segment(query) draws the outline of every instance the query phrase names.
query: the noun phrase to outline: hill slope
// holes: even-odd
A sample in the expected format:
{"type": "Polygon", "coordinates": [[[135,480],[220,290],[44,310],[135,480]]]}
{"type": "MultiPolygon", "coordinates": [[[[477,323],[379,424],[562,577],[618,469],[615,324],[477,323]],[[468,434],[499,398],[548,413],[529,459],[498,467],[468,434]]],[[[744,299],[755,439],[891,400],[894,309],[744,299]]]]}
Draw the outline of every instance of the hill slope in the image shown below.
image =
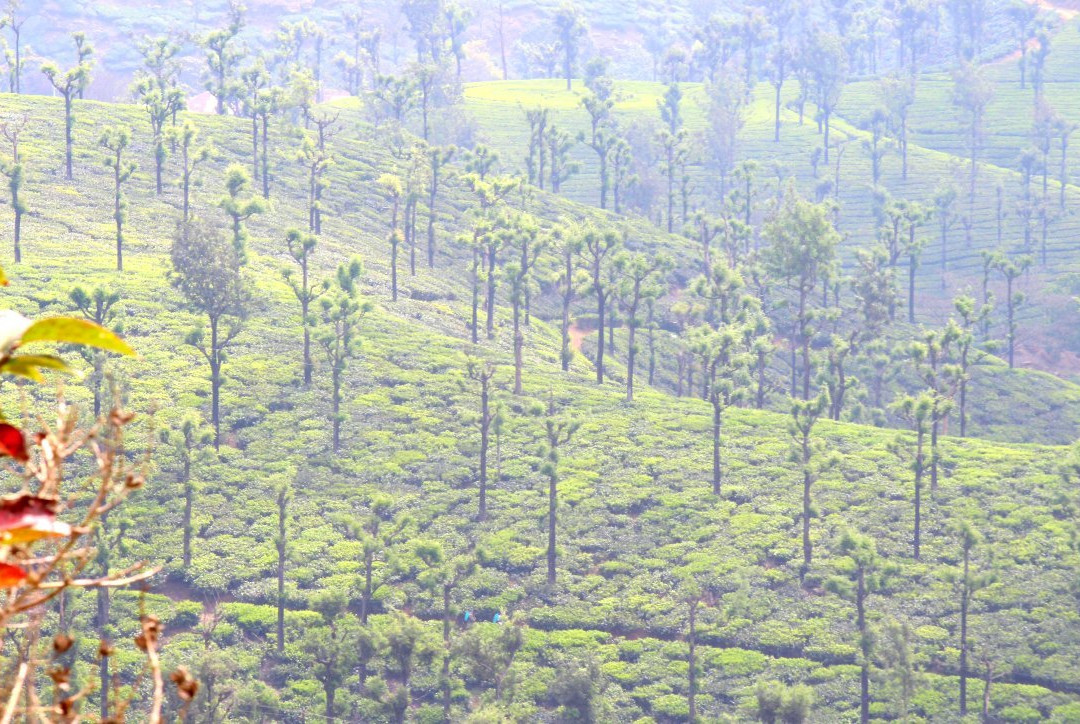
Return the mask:
{"type": "MultiPolygon", "coordinates": [[[[499,362],[505,385],[511,350],[507,310],[500,307],[496,340],[474,349],[468,344],[465,257],[447,241],[460,226],[468,195],[454,184],[443,209],[437,269],[403,279],[407,292],[397,304],[388,301],[386,201],[375,193],[374,178],[395,164],[388,147],[352,121],[332,142],[337,161],[326,197],[329,209],[316,259],[320,275],[355,252],[365,258],[364,292],[376,306],[363,323],[363,353],[348,369],[343,452],[329,454],[327,371],[320,361],[312,390],[301,387],[299,310],[279,275],[286,259],[281,231],[306,219],[302,170],[287,157],[276,158],[272,211],[252,220],[248,273],[261,303],[228,358],[224,404],[228,445],[198,464],[194,559],[186,572],[179,558],[181,507],[169,450],[160,449],[154,485],[130,509],[126,557],[161,560],[168,574],[153,602],[171,626],[165,655],[198,668],[211,661],[238,692],[237,715],[296,720],[320,706],[321,693],[303,635],[320,624],[311,607],[320,590],[346,591],[356,611],[362,554],[343,521],[368,514],[378,496],[391,495],[391,514],[411,517],[408,539],[395,544],[396,566],[381,566],[374,627],[390,631],[395,608],[437,618],[441,603],[419,587],[415,541],[436,538],[449,550],[483,549],[482,565],[452,592],[454,616],[467,609],[486,619],[499,610],[524,626],[525,639],[504,704],[519,719],[550,718],[562,700],[546,685],[592,659],[604,676],[598,699],[609,719],[673,721],[685,716],[685,591],[694,578],[716,588],[721,599],[700,611],[701,715],[751,714],[754,683],[766,678],[813,685],[819,721],[847,721],[856,716],[858,671],[852,606],[824,590],[821,583],[842,568],[834,550],[846,527],[872,532],[882,553],[901,568],[893,583],[869,603],[875,625],[895,618],[910,624],[914,656],[928,674],[911,708],[926,719],[956,720],[957,596],[948,577],[959,558],[953,523],[971,519],[986,537],[974,565],[996,570],[999,581],[976,595],[971,632],[990,661],[1001,656],[991,700],[993,714],[1011,722],[1074,711],[1080,704],[1080,628],[1071,583],[1078,560],[1068,549],[1071,490],[1057,473],[1065,449],[945,439],[941,487],[926,504],[923,560],[910,559],[913,484],[906,460],[888,450],[896,431],[822,422],[815,435],[841,458],[815,487],[814,562],[806,587],[799,582],[801,482],[787,461],[786,415],[736,409],[725,423],[725,484],[720,498],[709,493],[711,411],[705,403],[644,389],[629,407],[616,380],[596,387],[588,360],[576,355],[569,374],[559,372],[557,330],[535,318],[527,334],[525,396],[497,395],[506,415],[489,521],[476,523],[476,394],[462,373],[465,352],[499,362]],[[541,472],[542,410],[550,397],[585,423],[563,450],[559,503],[559,581],[552,587],[544,581],[545,479],[541,472]],[[274,489],[290,482],[287,657],[272,654],[276,516],[274,489]]],[[[145,122],[138,108],[80,103],[76,180],[63,181],[57,140],[61,137],[59,106],[52,100],[4,97],[4,103],[30,112],[34,139],[26,148],[32,216],[26,226],[25,262],[7,270],[16,283],[2,294],[9,305],[33,313],[66,310],[66,289],[102,284],[122,292],[125,333],[143,356],[118,366],[133,407],[157,411],[157,427],[173,426],[184,413],[206,408],[207,375],[198,353],[180,343],[195,319],[164,279],[177,202],[175,190],[156,200],[145,172],[131,183],[128,270],[112,272],[109,181],[93,143],[103,124],[124,123],[136,127],[134,156],[150,159],[145,122]]],[[[225,222],[216,206],[226,162],[247,158],[246,124],[227,117],[196,119],[222,156],[202,171],[197,213],[225,222]]],[[[453,707],[462,712],[491,686],[458,657],[453,707]]],[[[538,193],[530,207],[543,218],[603,218],[597,211],[538,193]]],[[[418,713],[434,711],[439,665],[420,663],[413,684],[418,713]]],[[[362,720],[386,717],[350,674],[338,698],[362,720]]],[[[118,595],[112,629],[118,642],[128,631],[135,599],[118,595]]],[[[399,674],[389,657],[378,656],[371,671],[394,686],[399,674]]],[[[886,683],[874,685],[875,710],[890,711],[894,700],[886,683]]],[[[638,226],[642,244],[685,244],[638,226]]],[[[95,602],[85,595],[74,607],[88,629],[95,602]]],[[[134,655],[117,663],[125,681],[133,679],[138,663],[134,655]]],[[[480,624],[458,638],[496,636],[494,624],[480,624]]],[[[73,384],[70,397],[85,403],[87,392],[73,384]]],[[[85,645],[83,677],[94,661],[85,645]]],[[[440,646],[434,621],[425,636],[440,646]]],[[[11,234],[5,213],[0,238],[11,234]]],[[[274,144],[290,141],[278,128],[274,144]]]]}

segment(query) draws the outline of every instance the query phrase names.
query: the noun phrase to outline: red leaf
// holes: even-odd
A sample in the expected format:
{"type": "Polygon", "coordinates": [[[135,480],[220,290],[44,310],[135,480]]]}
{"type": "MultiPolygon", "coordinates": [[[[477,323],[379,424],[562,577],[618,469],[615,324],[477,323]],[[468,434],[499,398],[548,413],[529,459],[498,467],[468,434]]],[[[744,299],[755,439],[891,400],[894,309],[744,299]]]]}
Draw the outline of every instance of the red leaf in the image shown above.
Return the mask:
{"type": "Polygon", "coordinates": [[[30,459],[26,449],[25,439],[21,431],[10,424],[4,423],[0,423],[0,455],[6,455],[11,457],[20,462],[26,462],[30,459]]]}
{"type": "Polygon", "coordinates": [[[0,563],[0,588],[10,588],[19,585],[27,576],[26,571],[20,567],[5,563],[0,563]]]}
{"type": "Polygon", "coordinates": [[[57,499],[40,497],[27,493],[21,493],[0,498],[0,543],[11,545],[31,542],[44,538],[58,538],[70,536],[73,532],[71,526],[56,519],[57,499]]]}

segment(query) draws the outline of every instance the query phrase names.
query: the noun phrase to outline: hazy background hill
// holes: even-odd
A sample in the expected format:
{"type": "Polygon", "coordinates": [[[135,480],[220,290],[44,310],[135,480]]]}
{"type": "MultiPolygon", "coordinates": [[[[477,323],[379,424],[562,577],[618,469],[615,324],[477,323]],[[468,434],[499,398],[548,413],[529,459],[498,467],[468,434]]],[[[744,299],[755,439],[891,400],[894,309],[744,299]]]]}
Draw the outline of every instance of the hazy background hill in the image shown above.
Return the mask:
{"type": "MultiPolygon", "coordinates": [[[[171,33],[192,39],[213,29],[226,16],[226,0],[152,0],[144,2],[73,0],[41,0],[26,4],[25,40],[29,59],[52,58],[62,62],[73,55],[69,34],[76,29],[86,32],[98,48],[98,70],[87,96],[104,100],[127,100],[130,78],[141,62],[131,41],[171,33]]],[[[611,58],[613,74],[621,78],[654,79],[653,70],[671,45],[685,36],[686,28],[698,27],[714,13],[736,17],[742,12],[743,0],[717,3],[712,0],[584,0],[579,4],[588,17],[592,30],[585,42],[586,54],[611,58]]],[[[559,5],[556,0],[492,0],[473,4],[475,16],[466,34],[469,59],[464,69],[466,81],[501,79],[499,28],[499,8],[503,10],[503,32],[511,77],[536,77],[537,69],[527,61],[521,45],[552,40],[550,18],[559,5]]],[[[331,0],[259,0],[248,3],[247,28],[242,36],[252,50],[273,48],[273,36],[281,24],[306,18],[322,25],[331,36],[326,55],[328,67],[334,55],[348,44],[340,36],[342,3],[331,0]]],[[[411,51],[404,18],[395,0],[357,0],[346,5],[383,29],[383,60],[392,66],[408,61],[411,51]]],[[[1005,0],[991,0],[985,33],[984,58],[994,58],[1011,53],[1013,32],[1005,15],[1010,3],[1005,0]]],[[[929,53],[929,68],[948,63],[954,54],[944,36],[929,53]]],[[[185,80],[193,87],[199,87],[199,61],[190,58],[185,64],[185,80]]],[[[27,87],[37,92],[48,92],[48,86],[31,72],[27,87]]]]}

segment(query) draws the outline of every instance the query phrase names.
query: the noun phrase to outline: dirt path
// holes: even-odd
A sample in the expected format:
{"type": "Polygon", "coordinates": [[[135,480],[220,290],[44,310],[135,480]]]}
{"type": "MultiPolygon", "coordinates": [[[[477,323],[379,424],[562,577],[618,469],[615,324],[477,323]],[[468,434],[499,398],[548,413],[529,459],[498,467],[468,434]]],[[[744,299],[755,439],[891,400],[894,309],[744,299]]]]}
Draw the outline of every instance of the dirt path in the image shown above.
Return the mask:
{"type": "Polygon", "coordinates": [[[585,337],[594,332],[577,326],[577,322],[573,322],[568,329],[568,333],[570,338],[570,345],[574,352],[581,353],[583,344],[585,337]]]}

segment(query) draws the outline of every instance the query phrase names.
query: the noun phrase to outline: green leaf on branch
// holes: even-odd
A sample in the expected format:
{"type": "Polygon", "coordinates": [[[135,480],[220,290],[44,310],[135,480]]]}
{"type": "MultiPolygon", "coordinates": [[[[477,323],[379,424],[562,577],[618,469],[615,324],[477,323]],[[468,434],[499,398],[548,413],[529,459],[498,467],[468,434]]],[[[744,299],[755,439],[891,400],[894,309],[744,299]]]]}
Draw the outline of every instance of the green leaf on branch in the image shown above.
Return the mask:
{"type": "Polygon", "coordinates": [[[21,344],[43,341],[67,343],[95,347],[100,349],[125,355],[135,355],[134,350],[116,334],[88,320],[64,317],[41,319],[33,323],[22,335],[21,344]]]}
{"type": "Polygon", "coordinates": [[[70,366],[59,358],[47,355],[20,355],[4,361],[0,366],[0,372],[26,378],[36,382],[43,382],[44,378],[41,373],[40,369],[47,369],[65,372],[70,372],[70,366]]]}

